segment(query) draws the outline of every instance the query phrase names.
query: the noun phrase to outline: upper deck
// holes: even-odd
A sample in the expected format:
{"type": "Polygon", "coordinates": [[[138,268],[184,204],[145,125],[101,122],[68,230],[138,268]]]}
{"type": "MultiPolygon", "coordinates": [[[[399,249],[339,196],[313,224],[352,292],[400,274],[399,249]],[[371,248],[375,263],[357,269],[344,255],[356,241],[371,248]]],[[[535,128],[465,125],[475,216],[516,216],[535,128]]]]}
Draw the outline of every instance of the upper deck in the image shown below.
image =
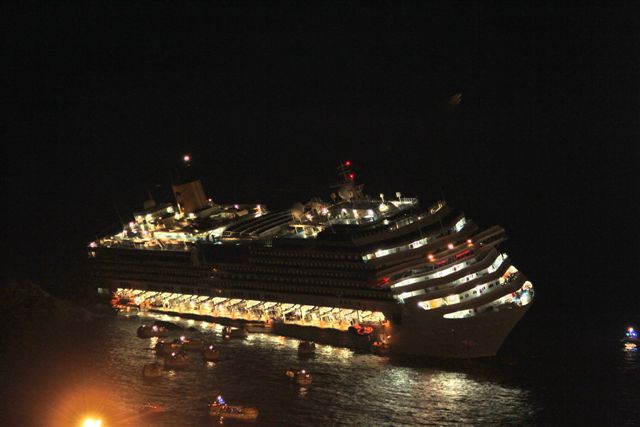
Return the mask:
{"type": "Polygon", "coordinates": [[[354,235],[355,231],[365,234],[382,227],[396,229],[413,222],[419,208],[418,200],[414,198],[399,198],[395,200],[373,199],[366,196],[353,200],[342,200],[336,203],[326,203],[316,199],[305,205],[294,206],[291,210],[270,211],[263,205],[212,205],[198,211],[187,214],[180,211],[179,206],[167,204],[133,214],[134,218],[117,233],[103,237],[90,243],[89,247],[108,247],[153,250],[188,251],[198,243],[221,244],[231,244],[262,243],[267,246],[271,245],[274,239],[316,239],[320,234],[325,241],[328,233],[332,235],[341,234],[354,235]]]}

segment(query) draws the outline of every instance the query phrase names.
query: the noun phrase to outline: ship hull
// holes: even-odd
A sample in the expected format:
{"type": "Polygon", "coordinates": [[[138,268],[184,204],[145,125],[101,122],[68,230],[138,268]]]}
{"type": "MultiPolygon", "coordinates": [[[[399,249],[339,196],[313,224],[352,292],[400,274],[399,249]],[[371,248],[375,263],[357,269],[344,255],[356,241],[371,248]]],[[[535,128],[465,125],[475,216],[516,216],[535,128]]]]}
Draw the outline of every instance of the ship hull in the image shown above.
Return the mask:
{"type": "Polygon", "coordinates": [[[483,313],[473,317],[458,319],[446,319],[441,316],[428,313],[420,313],[418,309],[404,315],[402,325],[391,325],[391,342],[392,353],[427,356],[439,358],[479,358],[495,356],[503,343],[511,331],[528,310],[530,305],[520,306],[511,304],[498,311],[483,313]]]}

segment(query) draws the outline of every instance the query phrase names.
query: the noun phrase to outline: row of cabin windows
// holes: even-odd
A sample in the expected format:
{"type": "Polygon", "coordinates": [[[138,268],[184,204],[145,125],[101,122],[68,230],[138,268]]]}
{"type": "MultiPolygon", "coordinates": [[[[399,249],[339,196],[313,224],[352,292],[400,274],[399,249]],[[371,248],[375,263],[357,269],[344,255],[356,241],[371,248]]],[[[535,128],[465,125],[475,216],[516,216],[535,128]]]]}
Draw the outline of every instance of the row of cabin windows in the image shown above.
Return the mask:
{"type": "MultiPolygon", "coordinates": [[[[271,291],[276,291],[300,294],[300,293],[335,297],[357,298],[378,299],[389,299],[391,294],[382,292],[351,290],[347,292],[340,290],[328,288],[302,287],[293,287],[281,284],[270,285],[268,286],[261,282],[243,282],[241,283],[236,281],[230,282],[222,281],[224,282],[216,282],[216,286],[235,288],[239,287],[271,291]]],[[[232,297],[235,292],[231,292],[232,297]]]]}
{"type": "Polygon", "coordinates": [[[141,281],[160,282],[168,282],[178,284],[194,284],[202,282],[203,278],[190,278],[178,275],[178,276],[167,275],[163,273],[156,274],[150,273],[136,273],[135,277],[130,274],[126,274],[119,272],[115,272],[111,274],[100,274],[99,277],[111,279],[126,280],[124,279],[141,281]]]}
{"type": "Polygon", "coordinates": [[[341,263],[329,262],[307,261],[303,261],[288,259],[269,259],[259,258],[254,260],[255,264],[268,265],[273,265],[296,266],[302,267],[323,268],[327,268],[338,269],[342,268],[363,270],[369,267],[360,260],[358,263],[341,263]]]}
{"type": "Polygon", "coordinates": [[[190,254],[185,254],[184,256],[178,257],[173,255],[164,257],[148,256],[152,254],[140,254],[137,256],[134,254],[116,254],[105,252],[98,252],[98,260],[104,262],[113,262],[126,264],[137,263],[141,263],[157,265],[165,265],[170,264],[179,265],[192,264],[192,259],[190,254]]]}
{"type": "Polygon", "coordinates": [[[253,265],[249,266],[237,265],[224,265],[223,269],[228,272],[239,272],[263,274],[293,274],[305,276],[320,276],[342,278],[352,278],[356,280],[363,279],[363,271],[355,271],[315,269],[296,269],[273,267],[261,266],[253,265]]]}
{"type": "Polygon", "coordinates": [[[198,278],[206,277],[209,271],[205,269],[183,268],[163,268],[153,269],[148,266],[142,265],[132,265],[125,268],[121,265],[103,265],[105,264],[95,267],[94,271],[101,272],[105,272],[129,274],[152,274],[171,275],[198,278]]]}
{"type": "Polygon", "coordinates": [[[269,257],[304,258],[319,259],[344,260],[352,260],[356,261],[361,259],[359,254],[329,253],[308,252],[302,251],[276,251],[255,249],[251,251],[251,255],[258,255],[260,258],[269,257]]]}
{"type": "Polygon", "coordinates": [[[369,288],[368,282],[343,280],[330,280],[306,277],[295,276],[290,274],[283,276],[256,275],[252,274],[240,274],[236,275],[223,273],[217,276],[224,279],[232,279],[273,282],[309,284],[323,286],[346,287],[369,288]]]}

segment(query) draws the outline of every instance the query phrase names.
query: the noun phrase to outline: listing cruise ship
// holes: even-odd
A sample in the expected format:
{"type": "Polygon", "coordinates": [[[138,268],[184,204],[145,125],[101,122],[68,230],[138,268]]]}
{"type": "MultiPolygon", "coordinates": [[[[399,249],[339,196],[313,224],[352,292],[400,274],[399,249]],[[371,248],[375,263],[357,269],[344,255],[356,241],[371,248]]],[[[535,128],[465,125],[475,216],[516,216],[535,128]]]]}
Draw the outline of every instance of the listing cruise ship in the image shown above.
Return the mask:
{"type": "MultiPolygon", "coordinates": [[[[257,327],[284,336],[358,348],[384,345],[391,353],[422,355],[445,358],[465,358],[494,356],[512,329],[529,308],[534,292],[532,284],[512,263],[511,258],[497,247],[506,237],[503,227],[480,228],[460,211],[440,201],[423,210],[415,198],[364,195],[362,185],[357,184],[349,161],[338,166],[340,181],[328,202],[318,198],[282,211],[270,211],[263,205],[219,205],[207,198],[200,180],[185,174],[171,185],[177,203],[158,205],[151,199],[118,234],[103,237],[89,244],[92,279],[100,294],[112,297],[115,304],[128,303],[153,312],[190,317],[234,326],[257,327]]],[[[192,170],[189,157],[185,157],[184,171],[192,170]]]]}

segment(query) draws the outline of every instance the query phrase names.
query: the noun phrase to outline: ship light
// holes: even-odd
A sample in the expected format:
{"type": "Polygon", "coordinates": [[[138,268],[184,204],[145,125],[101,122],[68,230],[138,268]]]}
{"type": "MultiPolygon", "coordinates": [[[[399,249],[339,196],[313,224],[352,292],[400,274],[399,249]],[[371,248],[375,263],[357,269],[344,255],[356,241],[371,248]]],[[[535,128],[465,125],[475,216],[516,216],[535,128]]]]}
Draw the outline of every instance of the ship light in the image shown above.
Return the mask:
{"type": "Polygon", "coordinates": [[[189,162],[191,159],[189,155],[187,154],[188,155],[184,155],[183,159],[185,162],[189,162]]]}
{"type": "Polygon", "coordinates": [[[351,163],[348,159],[345,163],[345,166],[350,166],[351,164],[351,163]]]}
{"type": "Polygon", "coordinates": [[[454,247],[453,243],[449,243],[447,247],[449,248],[447,249],[453,249],[454,247]]]}

